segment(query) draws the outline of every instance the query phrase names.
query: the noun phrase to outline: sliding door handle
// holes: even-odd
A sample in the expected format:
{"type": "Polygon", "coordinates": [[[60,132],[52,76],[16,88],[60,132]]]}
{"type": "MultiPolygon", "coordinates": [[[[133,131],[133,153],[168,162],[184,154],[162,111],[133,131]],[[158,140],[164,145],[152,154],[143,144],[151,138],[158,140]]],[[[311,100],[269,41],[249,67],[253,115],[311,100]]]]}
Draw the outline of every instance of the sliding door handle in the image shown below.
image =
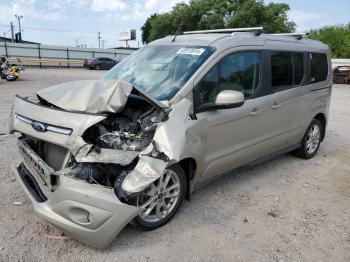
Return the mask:
{"type": "Polygon", "coordinates": [[[254,116],[264,111],[263,110],[263,109],[254,108],[252,112],[249,114],[252,116],[254,116]]]}
{"type": "Polygon", "coordinates": [[[277,103],[279,102],[275,102],[271,107],[273,109],[278,109],[282,107],[283,103],[284,102],[277,103]]]}

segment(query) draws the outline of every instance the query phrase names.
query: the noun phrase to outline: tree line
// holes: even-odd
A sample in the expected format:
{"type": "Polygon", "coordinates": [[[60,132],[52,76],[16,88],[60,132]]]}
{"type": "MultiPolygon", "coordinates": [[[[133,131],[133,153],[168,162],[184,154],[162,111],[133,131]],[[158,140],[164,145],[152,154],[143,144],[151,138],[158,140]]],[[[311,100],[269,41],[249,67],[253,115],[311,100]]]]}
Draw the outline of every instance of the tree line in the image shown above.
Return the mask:
{"type": "Polygon", "coordinates": [[[264,1],[250,0],[191,0],[189,4],[183,3],[176,4],[170,12],[159,14],[154,14],[150,16],[142,27],[142,40],[144,44],[165,36],[182,32],[187,31],[206,29],[228,28],[237,27],[246,27],[263,26],[266,33],[272,33],[295,32],[295,22],[288,21],[287,14],[289,7],[287,4],[279,3],[270,3],[265,6],[264,1]]]}
{"type": "MultiPolygon", "coordinates": [[[[183,3],[179,3],[174,6],[170,12],[158,14],[153,14],[149,17],[141,28],[142,32],[142,42],[145,44],[168,35],[172,35],[179,34],[185,31],[225,28],[250,27],[263,26],[265,33],[290,33],[295,32],[296,24],[288,19],[289,5],[284,3],[272,3],[265,4],[264,0],[190,0],[189,4],[183,3]]],[[[319,40],[329,45],[334,57],[345,57],[350,58],[350,23],[347,25],[329,26],[316,30],[312,30],[308,33],[310,38],[319,40]]]]}
{"type": "Polygon", "coordinates": [[[333,58],[350,58],[350,23],[346,25],[326,26],[320,29],[315,30],[311,30],[308,35],[308,38],[318,40],[328,45],[331,50],[333,58]]]}

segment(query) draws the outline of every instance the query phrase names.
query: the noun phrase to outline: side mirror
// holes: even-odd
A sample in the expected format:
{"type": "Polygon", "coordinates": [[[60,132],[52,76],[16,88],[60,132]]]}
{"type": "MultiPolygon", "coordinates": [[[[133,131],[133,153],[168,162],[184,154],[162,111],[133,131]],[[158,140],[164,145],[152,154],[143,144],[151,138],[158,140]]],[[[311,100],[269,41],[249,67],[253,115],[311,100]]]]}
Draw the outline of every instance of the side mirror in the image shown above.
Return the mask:
{"type": "Polygon", "coordinates": [[[216,96],[215,105],[216,108],[219,109],[234,108],[242,106],[244,103],[244,95],[242,92],[231,90],[223,90],[216,96]]]}

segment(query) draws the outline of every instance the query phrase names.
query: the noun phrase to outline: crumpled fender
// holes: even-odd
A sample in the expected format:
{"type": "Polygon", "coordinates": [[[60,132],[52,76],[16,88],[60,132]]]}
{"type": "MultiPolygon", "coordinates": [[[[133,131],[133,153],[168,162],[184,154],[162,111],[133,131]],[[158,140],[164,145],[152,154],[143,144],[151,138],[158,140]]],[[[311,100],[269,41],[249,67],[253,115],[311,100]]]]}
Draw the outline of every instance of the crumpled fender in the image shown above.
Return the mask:
{"type": "Polygon", "coordinates": [[[140,159],[135,167],[125,178],[122,184],[122,189],[131,194],[140,192],[152,183],[156,181],[163,173],[167,166],[178,162],[187,157],[197,156],[196,161],[199,162],[203,161],[203,153],[206,137],[204,131],[207,120],[193,120],[188,116],[192,105],[190,101],[185,98],[178,103],[172,106],[172,110],[169,115],[169,119],[157,127],[153,141],[149,146],[140,153],[140,159]],[[151,153],[155,148],[157,152],[164,154],[168,159],[166,160],[157,158],[157,154],[153,157],[151,153]]]}

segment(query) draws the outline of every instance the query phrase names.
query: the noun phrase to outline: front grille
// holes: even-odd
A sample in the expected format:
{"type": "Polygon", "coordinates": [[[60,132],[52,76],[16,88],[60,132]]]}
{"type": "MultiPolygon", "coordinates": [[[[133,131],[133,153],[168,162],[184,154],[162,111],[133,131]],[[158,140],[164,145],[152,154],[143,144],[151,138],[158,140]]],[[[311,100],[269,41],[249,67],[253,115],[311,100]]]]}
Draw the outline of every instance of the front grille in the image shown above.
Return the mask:
{"type": "Polygon", "coordinates": [[[63,168],[63,164],[67,153],[67,149],[63,147],[47,142],[40,140],[34,139],[27,137],[25,140],[27,143],[31,148],[33,150],[41,157],[46,163],[49,166],[56,171],[60,170],[63,168]]]}
{"type": "Polygon", "coordinates": [[[42,141],[43,145],[43,150],[41,153],[40,157],[51,167],[56,171],[62,169],[63,163],[67,153],[67,149],[66,149],[62,147],[51,143],[45,142],[42,141]]]}

